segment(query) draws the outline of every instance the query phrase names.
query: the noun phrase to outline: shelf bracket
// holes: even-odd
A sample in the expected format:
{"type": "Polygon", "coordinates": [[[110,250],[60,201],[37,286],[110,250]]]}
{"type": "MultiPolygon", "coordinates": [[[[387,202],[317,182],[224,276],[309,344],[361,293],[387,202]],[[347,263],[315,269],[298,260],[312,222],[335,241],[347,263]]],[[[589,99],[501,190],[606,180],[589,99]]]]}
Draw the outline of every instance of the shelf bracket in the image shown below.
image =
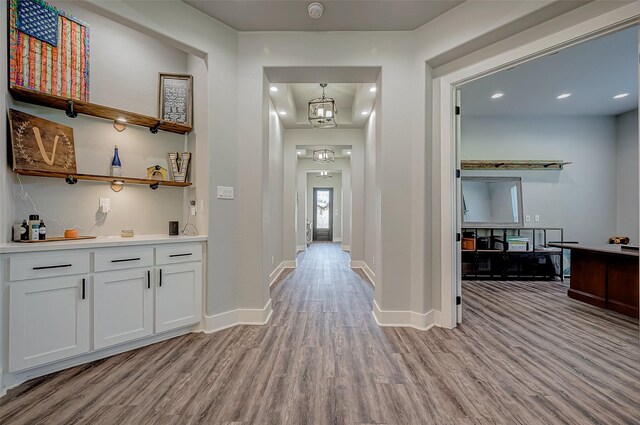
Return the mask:
{"type": "Polygon", "coordinates": [[[152,127],[149,128],[150,132],[153,134],[157,134],[159,129],[159,128],[163,122],[162,120],[161,120],[157,122],[157,124],[152,127]]]}
{"type": "Polygon", "coordinates": [[[78,180],[72,175],[68,175],[65,179],[66,183],[70,185],[72,185],[76,184],[78,180]]]}
{"type": "Polygon", "coordinates": [[[149,185],[150,189],[155,190],[157,190],[159,186],[159,184],[160,183],[156,182],[154,183],[153,183],[149,185]]]}
{"type": "Polygon", "coordinates": [[[78,115],[78,114],[74,109],[74,104],[73,100],[68,100],[67,105],[66,111],[65,112],[68,117],[72,118],[76,118],[78,115]]]}

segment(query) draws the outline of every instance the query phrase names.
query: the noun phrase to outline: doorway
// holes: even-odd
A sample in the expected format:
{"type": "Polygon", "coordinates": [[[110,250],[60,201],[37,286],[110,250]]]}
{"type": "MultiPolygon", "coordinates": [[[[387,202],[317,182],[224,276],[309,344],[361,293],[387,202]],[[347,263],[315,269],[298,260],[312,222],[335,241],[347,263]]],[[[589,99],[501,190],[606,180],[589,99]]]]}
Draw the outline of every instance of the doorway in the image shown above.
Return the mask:
{"type": "Polygon", "coordinates": [[[333,188],[313,188],[313,241],[333,241],[333,188]]]}

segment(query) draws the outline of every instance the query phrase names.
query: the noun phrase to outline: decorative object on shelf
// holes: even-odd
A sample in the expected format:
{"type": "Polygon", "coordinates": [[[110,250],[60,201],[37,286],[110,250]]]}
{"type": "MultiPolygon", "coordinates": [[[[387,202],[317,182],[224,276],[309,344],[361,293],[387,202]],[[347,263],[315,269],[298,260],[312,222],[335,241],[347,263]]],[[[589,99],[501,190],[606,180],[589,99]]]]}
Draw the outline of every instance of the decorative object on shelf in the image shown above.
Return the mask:
{"type": "Polygon", "coordinates": [[[66,229],[64,233],[64,237],[69,239],[73,239],[78,238],[78,230],[76,229],[66,229]]]}
{"type": "Polygon", "coordinates": [[[329,149],[321,149],[313,151],[313,161],[322,164],[331,163],[335,162],[335,154],[333,150],[329,149]]]}
{"type": "Polygon", "coordinates": [[[89,65],[90,49],[88,25],[41,0],[9,0],[9,83],[13,85],[44,93],[61,96],[77,100],[88,101],[90,88],[89,79],[89,65]]]}
{"type": "Polygon", "coordinates": [[[175,236],[179,235],[179,222],[177,221],[169,221],[169,235],[171,236],[175,236]]]}
{"type": "Polygon", "coordinates": [[[168,180],[168,170],[164,168],[159,165],[153,165],[155,166],[147,167],[147,179],[151,180],[156,179],[165,181],[168,180]]]}
{"type": "Polygon", "coordinates": [[[308,120],[314,128],[332,128],[337,126],[337,121],[336,119],[337,111],[334,98],[325,97],[325,89],[328,84],[326,83],[320,83],[322,90],[322,97],[313,99],[308,102],[308,120]]]}
{"type": "Polygon", "coordinates": [[[75,148],[72,128],[19,111],[10,109],[9,114],[12,146],[13,170],[28,170],[62,172],[73,174],[76,170],[75,148]]]}
{"type": "Polygon", "coordinates": [[[159,73],[159,99],[158,104],[159,114],[159,118],[164,121],[172,122],[192,126],[193,104],[193,77],[190,75],[159,73]]]}
{"type": "Polygon", "coordinates": [[[182,152],[181,154],[177,153],[169,153],[169,158],[171,166],[172,176],[173,174],[173,180],[177,182],[186,182],[189,170],[189,166],[191,157],[191,152],[182,152]]]}
{"type": "Polygon", "coordinates": [[[560,160],[461,160],[461,169],[466,170],[562,170],[565,165],[571,164],[571,162],[567,162],[560,160]]]}
{"type": "Polygon", "coordinates": [[[64,97],[55,95],[40,93],[35,91],[13,85],[9,87],[9,91],[13,99],[19,101],[61,110],[65,111],[68,117],[74,118],[79,114],[101,118],[113,121],[121,117],[127,120],[127,125],[135,125],[149,128],[152,134],[156,134],[159,130],[179,134],[186,134],[192,130],[191,126],[169,122],[159,121],[157,117],[152,117],[111,107],[98,104],[80,101],[74,101],[64,97]]]}
{"type": "Polygon", "coordinates": [[[122,173],[121,168],[121,162],[119,156],[118,150],[118,146],[116,145],[115,144],[114,151],[114,152],[110,169],[110,175],[114,177],[121,177],[122,173]]]}
{"type": "Polygon", "coordinates": [[[609,244],[626,245],[630,244],[630,238],[627,236],[614,236],[610,238],[609,239],[609,244]]]}
{"type": "Polygon", "coordinates": [[[124,229],[122,230],[121,231],[121,237],[125,238],[134,237],[134,230],[132,229],[124,229]]]}

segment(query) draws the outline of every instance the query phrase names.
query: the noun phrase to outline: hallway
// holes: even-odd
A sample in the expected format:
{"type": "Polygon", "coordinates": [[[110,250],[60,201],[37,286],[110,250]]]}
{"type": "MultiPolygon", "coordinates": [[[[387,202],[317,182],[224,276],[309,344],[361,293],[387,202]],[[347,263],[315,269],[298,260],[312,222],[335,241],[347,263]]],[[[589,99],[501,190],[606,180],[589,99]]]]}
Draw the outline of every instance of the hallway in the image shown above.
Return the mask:
{"type": "Polygon", "coordinates": [[[299,255],[299,266],[272,287],[273,316],[266,326],[239,326],[212,334],[195,333],[27,382],[0,399],[0,424],[225,424],[229,425],[376,424],[630,424],[640,422],[640,359],[637,322],[567,299],[565,286],[552,282],[465,282],[465,323],[455,330],[435,329],[425,332],[404,328],[378,328],[372,315],[373,288],[348,267],[348,256],[334,243],[316,243],[299,255]]]}

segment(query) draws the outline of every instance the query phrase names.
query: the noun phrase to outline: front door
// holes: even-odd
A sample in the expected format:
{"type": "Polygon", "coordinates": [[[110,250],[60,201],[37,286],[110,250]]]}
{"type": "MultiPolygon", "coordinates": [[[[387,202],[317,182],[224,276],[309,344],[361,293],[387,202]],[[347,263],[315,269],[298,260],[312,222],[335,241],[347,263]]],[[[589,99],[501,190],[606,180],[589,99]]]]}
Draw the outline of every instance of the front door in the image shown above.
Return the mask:
{"type": "Polygon", "coordinates": [[[313,188],[313,241],[333,241],[333,188],[313,188]]]}

